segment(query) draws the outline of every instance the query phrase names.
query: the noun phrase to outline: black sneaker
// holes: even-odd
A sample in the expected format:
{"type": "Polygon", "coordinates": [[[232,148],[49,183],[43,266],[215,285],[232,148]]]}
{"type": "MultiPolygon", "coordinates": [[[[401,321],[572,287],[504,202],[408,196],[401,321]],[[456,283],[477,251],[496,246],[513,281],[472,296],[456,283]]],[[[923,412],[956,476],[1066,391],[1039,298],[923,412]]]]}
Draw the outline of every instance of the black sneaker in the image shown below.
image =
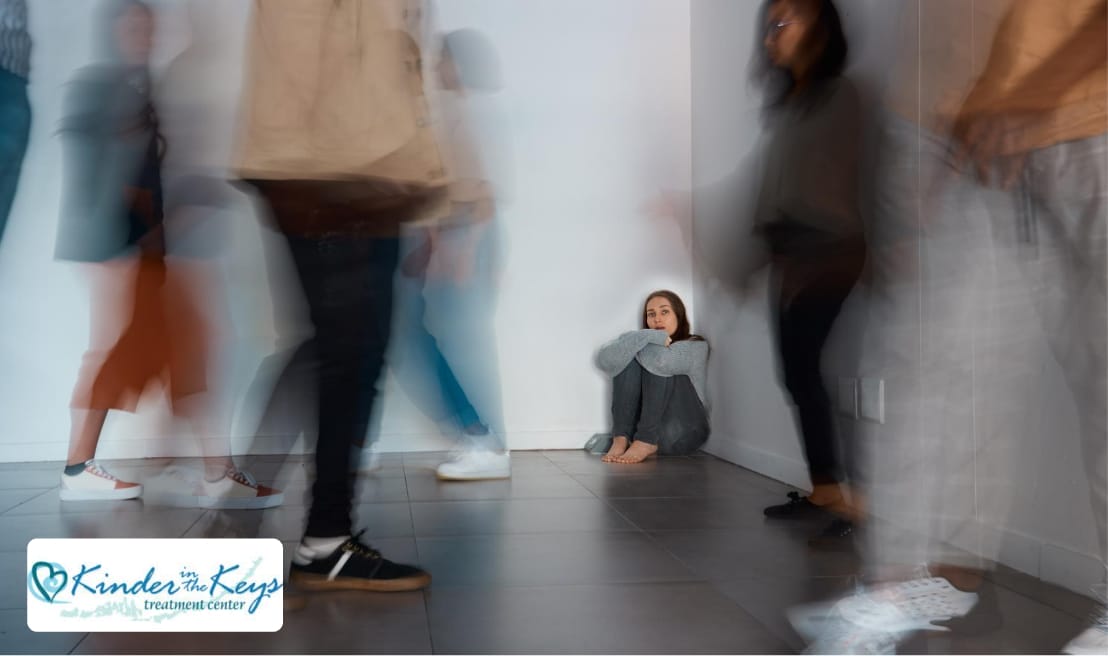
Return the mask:
{"type": "Polygon", "coordinates": [[[307,591],[357,590],[377,592],[397,592],[418,590],[430,586],[431,575],[417,567],[392,562],[385,558],[376,550],[360,541],[363,530],[347,540],[328,556],[300,563],[294,558],[290,568],[290,582],[307,591]]]}
{"type": "Polygon", "coordinates": [[[778,519],[800,519],[825,516],[827,511],[811,502],[806,496],[802,496],[797,492],[788,492],[789,501],[785,504],[770,506],[764,509],[764,514],[767,518],[778,519]]]}
{"type": "Polygon", "coordinates": [[[819,534],[809,539],[808,543],[811,548],[822,551],[851,551],[855,549],[854,538],[854,524],[848,520],[837,518],[831,521],[819,534]]]}

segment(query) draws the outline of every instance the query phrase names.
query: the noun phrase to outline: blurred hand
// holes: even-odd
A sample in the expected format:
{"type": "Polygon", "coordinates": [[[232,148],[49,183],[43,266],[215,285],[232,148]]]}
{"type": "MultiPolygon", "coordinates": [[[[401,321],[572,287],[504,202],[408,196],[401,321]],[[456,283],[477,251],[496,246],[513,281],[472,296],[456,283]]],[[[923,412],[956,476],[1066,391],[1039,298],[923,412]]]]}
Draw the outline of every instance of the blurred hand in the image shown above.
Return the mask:
{"type": "Polygon", "coordinates": [[[999,176],[999,185],[1005,189],[1010,189],[1017,183],[1022,175],[1027,159],[1027,152],[1020,152],[1020,139],[1031,129],[1041,124],[1044,115],[1037,112],[1015,112],[970,110],[972,100],[968,100],[954,120],[951,128],[952,148],[952,164],[959,171],[965,173],[971,167],[980,182],[988,187],[993,184],[993,171],[999,176]]]}

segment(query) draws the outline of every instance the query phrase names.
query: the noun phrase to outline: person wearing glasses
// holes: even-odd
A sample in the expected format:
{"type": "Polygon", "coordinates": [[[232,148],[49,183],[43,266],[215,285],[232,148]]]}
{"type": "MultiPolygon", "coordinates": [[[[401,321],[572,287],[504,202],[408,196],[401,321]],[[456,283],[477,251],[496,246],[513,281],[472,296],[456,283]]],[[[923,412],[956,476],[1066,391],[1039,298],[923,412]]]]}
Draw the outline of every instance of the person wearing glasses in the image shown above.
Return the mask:
{"type": "MultiPolygon", "coordinates": [[[[859,209],[860,101],[856,88],[843,74],[848,48],[838,11],[830,0],[767,0],[762,9],[762,47],[754,58],[752,75],[765,94],[764,121],[766,130],[761,144],[762,179],[755,206],[754,233],[761,238],[762,254],[743,274],[745,278],[762,265],[768,266],[778,292],[772,307],[782,380],[796,409],[813,491],[805,497],[793,492],[786,503],[765,508],[766,517],[777,519],[823,516],[829,511],[844,519],[852,514],[841,484],[843,475],[830,401],[821,370],[821,359],[827,339],[844,303],[861,274],[866,252],[859,209]]],[[[841,518],[828,529],[847,534],[851,528],[841,518]]]]}

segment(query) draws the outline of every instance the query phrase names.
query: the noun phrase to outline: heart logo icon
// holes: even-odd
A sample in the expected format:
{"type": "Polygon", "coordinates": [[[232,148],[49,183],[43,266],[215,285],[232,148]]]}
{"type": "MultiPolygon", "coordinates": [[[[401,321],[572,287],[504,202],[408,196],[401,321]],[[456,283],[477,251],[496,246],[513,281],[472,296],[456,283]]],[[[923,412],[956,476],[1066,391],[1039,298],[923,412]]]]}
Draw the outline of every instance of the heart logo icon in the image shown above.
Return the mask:
{"type": "Polygon", "coordinates": [[[57,564],[46,562],[37,562],[31,567],[30,582],[33,587],[32,593],[41,600],[53,603],[55,599],[68,582],[68,575],[64,568],[57,564]]]}

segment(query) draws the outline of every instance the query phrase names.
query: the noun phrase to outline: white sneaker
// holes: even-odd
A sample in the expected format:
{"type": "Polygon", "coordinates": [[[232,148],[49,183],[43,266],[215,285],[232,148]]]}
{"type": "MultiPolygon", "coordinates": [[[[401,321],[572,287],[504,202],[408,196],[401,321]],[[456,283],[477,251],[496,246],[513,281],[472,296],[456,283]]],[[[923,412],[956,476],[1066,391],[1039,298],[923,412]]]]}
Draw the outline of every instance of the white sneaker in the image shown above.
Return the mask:
{"type": "Polygon", "coordinates": [[[496,452],[484,450],[473,450],[464,452],[453,460],[439,465],[436,470],[437,477],[444,480],[470,481],[475,480],[506,479],[511,477],[510,456],[508,452],[496,452]]]}
{"type": "Polygon", "coordinates": [[[382,467],[380,454],[374,449],[370,448],[360,450],[358,470],[361,473],[371,473],[377,471],[382,467]]]}
{"type": "Polygon", "coordinates": [[[225,475],[217,481],[208,481],[198,472],[191,473],[181,468],[170,467],[148,482],[147,502],[179,507],[218,509],[262,509],[280,506],[283,502],[283,493],[273,488],[258,484],[252,475],[237,468],[228,469],[225,475]]]}
{"type": "Polygon", "coordinates": [[[872,590],[849,595],[834,602],[800,606],[789,609],[788,618],[795,630],[811,643],[811,653],[895,653],[896,644],[917,630],[950,631],[932,623],[966,615],[978,601],[978,594],[957,590],[944,578],[928,577],[877,587],[872,590]]]}
{"type": "Polygon", "coordinates": [[[1108,610],[1102,606],[1094,615],[1090,626],[1084,631],[1069,642],[1063,649],[1063,653],[1081,655],[1099,655],[1108,654],[1108,610]]]}
{"type": "Polygon", "coordinates": [[[63,473],[61,479],[60,499],[64,501],[122,500],[138,498],[142,493],[143,488],[140,484],[122,481],[108,472],[95,461],[90,459],[85,464],[84,471],[74,476],[63,473]]]}

